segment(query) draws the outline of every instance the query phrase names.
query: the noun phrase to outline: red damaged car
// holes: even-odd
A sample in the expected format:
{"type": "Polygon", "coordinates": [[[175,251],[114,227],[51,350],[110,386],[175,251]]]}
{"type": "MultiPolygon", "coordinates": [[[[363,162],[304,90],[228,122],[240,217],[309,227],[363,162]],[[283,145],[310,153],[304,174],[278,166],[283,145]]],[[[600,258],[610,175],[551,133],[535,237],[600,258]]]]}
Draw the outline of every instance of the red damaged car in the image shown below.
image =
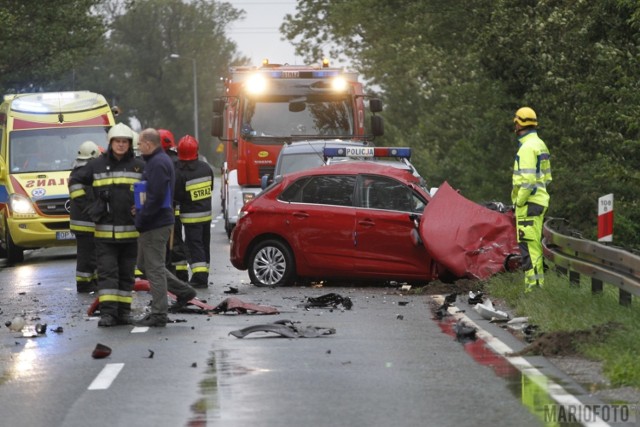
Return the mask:
{"type": "MultiPolygon", "coordinates": [[[[439,259],[434,259],[419,236],[417,222],[429,221],[423,214],[432,198],[412,166],[399,162],[349,161],[319,167],[281,177],[243,207],[231,237],[230,260],[236,268],[248,271],[252,283],[257,286],[272,286],[289,285],[301,280],[325,280],[390,281],[424,283],[445,275],[463,276],[459,269],[452,269],[439,259]]],[[[515,232],[511,229],[514,234],[508,248],[498,249],[498,263],[494,262],[496,257],[489,257],[498,270],[507,253],[514,252],[515,232]]],[[[462,233],[459,226],[447,239],[447,252],[462,233]]],[[[495,253],[497,246],[481,239],[480,244],[488,244],[495,253]]],[[[483,208],[489,216],[502,214],[483,208]]],[[[458,261],[461,256],[458,252],[452,260],[458,261]]],[[[470,245],[465,241],[465,252],[470,245]]],[[[449,197],[444,190],[442,198],[449,197]]]]}

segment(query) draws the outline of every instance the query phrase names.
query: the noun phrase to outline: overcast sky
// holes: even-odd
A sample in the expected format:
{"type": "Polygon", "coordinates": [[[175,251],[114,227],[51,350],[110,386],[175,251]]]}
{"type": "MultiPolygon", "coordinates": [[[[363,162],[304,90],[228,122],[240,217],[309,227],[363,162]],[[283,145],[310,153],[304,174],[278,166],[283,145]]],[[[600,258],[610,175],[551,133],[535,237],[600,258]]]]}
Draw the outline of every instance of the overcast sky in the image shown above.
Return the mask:
{"type": "Polygon", "coordinates": [[[286,13],[295,14],[296,0],[225,0],[236,8],[246,10],[245,19],[234,23],[229,28],[228,36],[237,43],[239,51],[244,55],[251,58],[252,65],[259,65],[264,58],[268,58],[271,63],[281,63],[298,64],[302,62],[302,58],[296,58],[293,47],[288,42],[282,41],[279,29],[286,13]]]}

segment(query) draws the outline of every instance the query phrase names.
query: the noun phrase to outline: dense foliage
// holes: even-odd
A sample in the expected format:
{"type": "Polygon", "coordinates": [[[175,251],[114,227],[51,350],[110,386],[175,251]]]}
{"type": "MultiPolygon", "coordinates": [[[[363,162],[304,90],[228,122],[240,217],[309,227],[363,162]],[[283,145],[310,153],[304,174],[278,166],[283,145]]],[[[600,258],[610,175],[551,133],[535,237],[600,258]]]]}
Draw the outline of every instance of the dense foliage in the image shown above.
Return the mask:
{"type": "Polygon", "coordinates": [[[171,129],[177,139],[186,134],[194,135],[194,79],[197,85],[198,101],[198,132],[202,150],[209,159],[216,161],[210,131],[210,115],[212,100],[216,95],[216,85],[232,63],[245,63],[247,59],[238,55],[235,43],[224,34],[228,24],[243,17],[243,12],[226,3],[198,0],[63,0],[53,2],[26,0],[2,0],[0,11],[0,72],[0,88],[5,93],[31,91],[74,90],[90,90],[104,94],[112,105],[118,105],[122,112],[118,120],[129,124],[171,129]]]}
{"type": "Polygon", "coordinates": [[[281,29],[306,59],[316,61],[324,55],[350,59],[352,65],[364,74],[372,87],[378,88],[385,102],[386,136],[377,144],[406,145],[414,148],[413,162],[433,186],[446,180],[474,201],[499,200],[509,202],[511,167],[517,146],[511,120],[516,109],[527,104],[538,112],[541,136],[551,150],[554,180],[550,188],[552,200],[549,216],[571,218],[571,225],[587,238],[594,238],[597,230],[597,198],[612,192],[615,198],[615,243],[640,248],[640,208],[634,188],[639,182],[640,153],[638,115],[640,111],[640,4],[631,0],[577,0],[569,2],[557,0],[408,0],[401,3],[391,0],[299,0],[295,16],[289,15],[281,29]]]}

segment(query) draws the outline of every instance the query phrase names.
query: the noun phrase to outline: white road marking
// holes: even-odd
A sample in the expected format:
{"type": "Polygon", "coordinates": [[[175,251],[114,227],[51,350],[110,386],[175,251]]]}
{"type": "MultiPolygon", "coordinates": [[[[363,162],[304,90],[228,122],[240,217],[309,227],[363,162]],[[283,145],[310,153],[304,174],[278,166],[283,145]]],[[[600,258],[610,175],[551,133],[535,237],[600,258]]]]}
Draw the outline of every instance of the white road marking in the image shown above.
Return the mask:
{"type": "Polygon", "coordinates": [[[108,389],[123,368],[125,363],[113,363],[111,364],[107,364],[89,386],[87,390],[101,390],[108,389]]]}
{"type": "Polygon", "coordinates": [[[143,326],[141,327],[134,327],[131,331],[131,333],[143,333],[148,331],[149,329],[149,327],[147,326],[143,326]]]}
{"type": "MultiPolygon", "coordinates": [[[[568,407],[584,407],[584,412],[591,413],[590,422],[585,422],[581,424],[586,427],[608,427],[610,425],[604,421],[586,405],[558,384],[548,377],[522,357],[508,356],[515,351],[508,346],[508,345],[481,328],[478,324],[462,313],[457,311],[458,310],[455,306],[451,306],[448,310],[451,315],[457,319],[463,319],[464,323],[475,328],[477,336],[485,341],[485,342],[495,353],[500,355],[506,359],[509,363],[547,392],[550,397],[559,404],[568,407]],[[541,381],[543,377],[546,381],[541,381]]],[[[444,303],[444,297],[441,295],[436,295],[431,298],[440,304],[444,303]]]]}

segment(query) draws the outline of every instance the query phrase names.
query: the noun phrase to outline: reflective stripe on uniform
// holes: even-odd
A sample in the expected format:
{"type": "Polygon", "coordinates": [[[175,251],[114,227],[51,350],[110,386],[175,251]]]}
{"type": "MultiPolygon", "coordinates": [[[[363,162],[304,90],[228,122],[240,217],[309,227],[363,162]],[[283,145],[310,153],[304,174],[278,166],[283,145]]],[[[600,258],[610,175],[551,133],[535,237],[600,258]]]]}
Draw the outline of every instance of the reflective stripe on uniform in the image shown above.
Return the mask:
{"type": "Polygon", "coordinates": [[[181,213],[180,218],[183,223],[187,224],[192,223],[206,222],[212,220],[212,211],[204,211],[206,212],[183,213],[181,213]]]}
{"type": "Polygon", "coordinates": [[[207,263],[206,262],[202,262],[200,263],[194,263],[190,265],[192,273],[208,273],[209,271],[209,267],[207,263]]]}
{"type": "Polygon", "coordinates": [[[95,232],[95,224],[92,222],[88,221],[72,220],[74,219],[70,220],[70,229],[73,231],[79,231],[91,233],[95,232]]]}
{"type": "Polygon", "coordinates": [[[132,300],[132,292],[124,291],[116,289],[103,289],[99,291],[99,303],[108,302],[114,302],[131,304],[132,300]]]}

